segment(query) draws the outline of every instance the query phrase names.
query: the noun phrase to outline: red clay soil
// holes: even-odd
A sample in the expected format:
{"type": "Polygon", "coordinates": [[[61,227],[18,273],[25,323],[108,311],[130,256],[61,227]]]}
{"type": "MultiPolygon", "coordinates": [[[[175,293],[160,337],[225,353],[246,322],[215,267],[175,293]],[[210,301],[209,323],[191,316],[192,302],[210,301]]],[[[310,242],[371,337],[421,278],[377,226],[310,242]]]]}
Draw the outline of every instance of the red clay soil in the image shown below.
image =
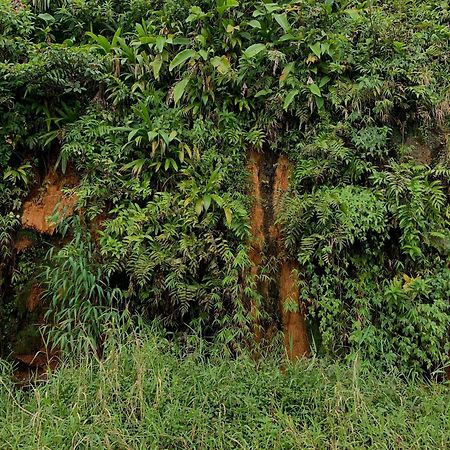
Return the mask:
{"type": "Polygon", "coordinates": [[[24,235],[20,235],[19,238],[15,240],[14,244],[14,248],[18,254],[26,250],[32,246],[33,246],[34,242],[28,237],[24,235]]]}
{"type": "Polygon", "coordinates": [[[22,218],[22,225],[24,228],[33,229],[41,233],[53,234],[55,230],[56,224],[50,221],[49,217],[57,211],[59,218],[70,216],[73,212],[73,208],[76,201],[76,195],[65,196],[63,192],[63,188],[76,186],[80,180],[73,173],[61,174],[52,169],[46,175],[40,188],[35,190],[30,197],[24,204],[22,218]]]}
{"type": "Polygon", "coordinates": [[[27,386],[33,381],[47,379],[48,373],[56,370],[60,363],[58,352],[49,352],[44,349],[46,348],[42,348],[34,354],[30,354],[14,355],[14,359],[18,362],[19,366],[13,375],[13,380],[20,385],[27,386]]]}
{"type": "Polygon", "coordinates": [[[294,359],[309,356],[309,346],[308,337],[303,309],[300,303],[297,278],[298,268],[298,264],[293,261],[285,260],[281,262],[279,281],[279,290],[280,304],[284,333],[284,338],[285,348],[290,359],[294,359]],[[289,310],[289,304],[295,305],[297,310],[289,310]]]}
{"type": "Polygon", "coordinates": [[[43,290],[42,289],[38,284],[34,284],[31,289],[30,293],[27,299],[26,306],[27,311],[32,312],[40,305],[40,302],[43,290]]]}
{"type": "MultiPolygon", "coordinates": [[[[304,308],[300,301],[297,275],[299,272],[299,267],[297,261],[290,259],[284,255],[284,245],[282,239],[280,225],[276,224],[271,227],[271,238],[276,240],[279,258],[280,258],[279,279],[278,289],[281,314],[283,323],[285,347],[290,359],[309,356],[309,346],[308,337],[304,315],[304,308]]],[[[283,198],[289,187],[290,163],[288,159],[285,155],[281,155],[278,160],[274,176],[273,195],[273,205],[276,218],[281,211],[283,198]]]]}
{"type": "MultiPolygon", "coordinates": [[[[251,150],[248,156],[248,166],[250,174],[251,188],[250,194],[253,200],[250,219],[251,231],[251,238],[249,256],[252,263],[251,274],[256,280],[259,274],[265,250],[278,258],[279,262],[278,275],[273,289],[269,288],[269,282],[257,283],[257,289],[263,298],[268,299],[271,291],[278,292],[278,298],[273,300],[278,302],[282,319],[286,352],[291,359],[302,357],[309,355],[309,344],[303,309],[300,299],[297,276],[299,269],[297,262],[288,258],[284,254],[284,246],[281,235],[281,226],[274,223],[281,210],[283,198],[288,189],[289,184],[290,166],[289,160],[284,156],[279,156],[273,176],[268,175],[272,166],[265,153],[251,150]],[[268,192],[266,185],[264,192],[262,188],[263,183],[272,185],[268,192]]],[[[256,303],[252,300],[250,312],[255,324],[255,339],[260,340],[261,334],[258,319],[258,312],[256,303]]]]}

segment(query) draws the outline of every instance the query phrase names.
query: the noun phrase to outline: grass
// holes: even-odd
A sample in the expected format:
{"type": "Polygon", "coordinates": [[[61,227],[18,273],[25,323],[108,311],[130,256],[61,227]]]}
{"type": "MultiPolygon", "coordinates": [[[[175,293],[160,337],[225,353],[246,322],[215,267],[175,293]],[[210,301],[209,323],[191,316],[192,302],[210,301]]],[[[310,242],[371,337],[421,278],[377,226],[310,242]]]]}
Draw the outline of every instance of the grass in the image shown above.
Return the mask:
{"type": "Polygon", "coordinates": [[[5,363],[0,380],[0,447],[6,449],[317,449],[450,449],[450,393],[448,385],[407,382],[392,374],[379,374],[371,370],[326,363],[319,360],[303,361],[280,370],[280,362],[273,358],[264,358],[256,363],[249,357],[230,358],[209,349],[207,358],[204,343],[199,341],[190,354],[183,353],[173,344],[150,332],[109,349],[103,363],[87,358],[67,363],[44,383],[27,391],[15,389],[10,380],[10,368],[5,363]]]}

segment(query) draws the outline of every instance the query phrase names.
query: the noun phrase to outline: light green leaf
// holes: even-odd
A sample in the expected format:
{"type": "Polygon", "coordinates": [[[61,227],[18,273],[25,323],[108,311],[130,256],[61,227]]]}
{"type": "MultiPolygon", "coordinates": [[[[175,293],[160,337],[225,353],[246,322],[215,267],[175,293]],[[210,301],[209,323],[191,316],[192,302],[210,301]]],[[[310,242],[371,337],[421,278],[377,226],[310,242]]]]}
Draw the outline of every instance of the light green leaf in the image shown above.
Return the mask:
{"type": "Polygon", "coordinates": [[[197,52],[192,49],[185,49],[178,53],[171,62],[169,66],[169,71],[171,71],[175,68],[183,64],[188,60],[197,56],[197,52]]]}
{"type": "Polygon", "coordinates": [[[198,51],[198,53],[202,58],[205,62],[206,61],[208,57],[208,52],[203,49],[202,49],[198,51]]]}
{"type": "Polygon", "coordinates": [[[199,215],[200,215],[203,209],[203,199],[198,199],[195,205],[195,210],[198,216],[199,215]]]}
{"type": "Polygon", "coordinates": [[[317,57],[320,58],[322,54],[322,50],[321,47],[320,42],[318,42],[309,46],[310,48],[317,57]]]}
{"type": "Polygon", "coordinates": [[[252,20],[248,22],[248,26],[249,25],[253,28],[261,29],[261,23],[257,20],[252,20]]]}
{"type": "Polygon", "coordinates": [[[152,62],[151,64],[153,72],[153,74],[156,80],[159,80],[159,76],[162,65],[162,57],[159,53],[152,62]]]}
{"type": "Polygon", "coordinates": [[[285,98],[283,106],[284,111],[285,109],[286,111],[294,99],[297,94],[298,96],[299,91],[297,90],[292,90],[290,91],[289,91],[285,98]]]}
{"type": "Polygon", "coordinates": [[[230,208],[226,207],[225,206],[224,210],[226,221],[228,225],[230,225],[232,221],[232,212],[230,208]]]}
{"type": "Polygon", "coordinates": [[[150,131],[147,133],[148,141],[151,142],[158,136],[158,133],[154,131],[150,131]]]}
{"type": "Polygon", "coordinates": [[[95,33],[90,32],[85,33],[92,38],[97,44],[98,47],[102,48],[105,52],[105,53],[109,53],[111,50],[111,45],[108,40],[104,36],[98,35],[98,37],[95,33]]]}
{"type": "Polygon", "coordinates": [[[264,89],[257,92],[254,97],[256,98],[267,95],[273,92],[272,89],[264,89]]]}
{"type": "Polygon", "coordinates": [[[266,9],[269,13],[280,10],[282,8],[276,3],[265,3],[264,5],[266,9]]]}
{"type": "Polygon", "coordinates": [[[184,93],[186,87],[189,81],[189,80],[188,76],[182,80],[178,82],[175,86],[173,90],[174,103],[177,104],[182,97],[184,93]]]}
{"type": "Polygon", "coordinates": [[[227,10],[233,7],[235,7],[239,5],[239,1],[237,0],[218,0],[217,4],[218,2],[217,10],[221,15],[227,10]]]}
{"type": "Polygon", "coordinates": [[[287,18],[286,12],[282,14],[275,14],[274,17],[278,24],[281,26],[285,33],[287,33],[291,28],[287,18]]]}
{"type": "Polygon", "coordinates": [[[163,49],[167,39],[163,36],[157,36],[155,40],[155,44],[159,52],[162,53],[163,49]]]}
{"type": "Polygon", "coordinates": [[[38,17],[39,18],[43,20],[47,23],[51,23],[55,22],[55,18],[51,15],[47,13],[41,13],[43,14],[39,14],[38,17]]]}
{"type": "Polygon", "coordinates": [[[251,58],[255,56],[261,52],[265,50],[266,50],[266,46],[264,44],[258,43],[259,44],[254,44],[250,46],[244,51],[244,55],[248,58],[251,58]]]}
{"type": "Polygon", "coordinates": [[[220,74],[224,75],[228,73],[231,69],[231,65],[230,62],[226,56],[219,57],[217,56],[211,59],[211,63],[220,74]]]}
{"type": "Polygon", "coordinates": [[[360,14],[359,14],[358,10],[353,8],[354,9],[349,9],[345,10],[345,13],[349,15],[349,16],[352,20],[356,20],[360,18],[360,14]]]}

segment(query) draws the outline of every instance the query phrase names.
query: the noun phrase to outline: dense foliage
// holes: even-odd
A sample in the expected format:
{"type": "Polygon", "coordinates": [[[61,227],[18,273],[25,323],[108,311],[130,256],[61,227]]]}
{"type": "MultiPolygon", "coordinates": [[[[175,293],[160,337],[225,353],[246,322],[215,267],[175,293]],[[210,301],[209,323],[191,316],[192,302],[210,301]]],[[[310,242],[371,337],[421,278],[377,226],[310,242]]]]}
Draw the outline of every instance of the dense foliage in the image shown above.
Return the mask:
{"type": "Polygon", "coordinates": [[[78,307],[90,317],[111,317],[95,311],[106,307],[138,311],[148,317],[162,316],[167,326],[179,329],[181,323],[200,322],[206,334],[217,333],[228,342],[245,336],[249,323],[247,299],[257,296],[248,277],[249,203],[245,161],[248,148],[276,154],[287,153],[294,165],[289,196],[282,213],[286,251],[301,263],[301,296],[310,309],[309,320],[317,353],[344,356],[360,352],[365,359],[413,373],[432,372],[448,364],[450,320],[449,217],[449,75],[450,9],[448,0],[391,1],[303,0],[276,3],[238,0],[156,1],[39,0],[30,4],[0,0],[0,164],[3,175],[0,185],[1,260],[0,279],[3,312],[7,315],[29,276],[42,276],[54,317],[64,317],[58,328],[58,341],[64,343],[62,323],[70,334],[82,316],[61,310],[78,307]],[[62,224],[74,237],[71,242],[37,237],[38,247],[15,256],[12,245],[22,204],[34,182],[50,163],[63,172],[76,172],[81,180],[77,190],[79,219],[62,224]],[[64,299],[59,288],[73,266],[80,272],[67,281],[75,300],[64,299]],[[50,254],[42,268],[42,258],[50,247],[50,254]],[[95,238],[87,230],[98,228],[95,238]]]}
{"type": "Polygon", "coordinates": [[[351,366],[324,363],[317,360],[305,361],[286,367],[283,374],[279,368],[280,361],[269,357],[256,365],[249,357],[228,358],[218,349],[205,346],[204,341],[191,337],[189,341],[189,351],[178,349],[158,335],[141,335],[140,339],[109,348],[103,361],[99,363],[84,359],[61,368],[45,384],[26,391],[15,390],[8,379],[8,366],[0,374],[0,437],[3,449],[31,449],[105,449],[109,448],[132,449],[268,449],[403,449],[408,450],[447,449],[450,444],[450,392],[447,385],[406,384],[393,374],[383,375],[371,370],[361,370],[357,362],[351,366]]]}

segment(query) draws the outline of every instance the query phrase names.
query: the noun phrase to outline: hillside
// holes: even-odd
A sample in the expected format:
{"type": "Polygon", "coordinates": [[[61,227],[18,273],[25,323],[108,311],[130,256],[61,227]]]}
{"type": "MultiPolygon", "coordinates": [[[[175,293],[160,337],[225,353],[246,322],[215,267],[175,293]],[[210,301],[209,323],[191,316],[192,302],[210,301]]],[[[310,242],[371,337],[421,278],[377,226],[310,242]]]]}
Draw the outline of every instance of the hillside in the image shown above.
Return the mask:
{"type": "Polygon", "coordinates": [[[382,370],[396,369],[405,374],[441,378],[449,362],[450,301],[449,236],[450,77],[449,73],[450,11],[448,1],[285,1],[278,3],[233,0],[203,1],[146,1],[36,0],[31,3],[0,0],[0,247],[1,351],[23,363],[48,344],[57,352],[92,351],[100,355],[110,326],[131,330],[138,319],[148,323],[159,319],[166,331],[177,337],[193,329],[237,353],[245,347],[255,354],[276,347],[291,359],[312,356],[338,361],[360,358],[382,370]]]}

